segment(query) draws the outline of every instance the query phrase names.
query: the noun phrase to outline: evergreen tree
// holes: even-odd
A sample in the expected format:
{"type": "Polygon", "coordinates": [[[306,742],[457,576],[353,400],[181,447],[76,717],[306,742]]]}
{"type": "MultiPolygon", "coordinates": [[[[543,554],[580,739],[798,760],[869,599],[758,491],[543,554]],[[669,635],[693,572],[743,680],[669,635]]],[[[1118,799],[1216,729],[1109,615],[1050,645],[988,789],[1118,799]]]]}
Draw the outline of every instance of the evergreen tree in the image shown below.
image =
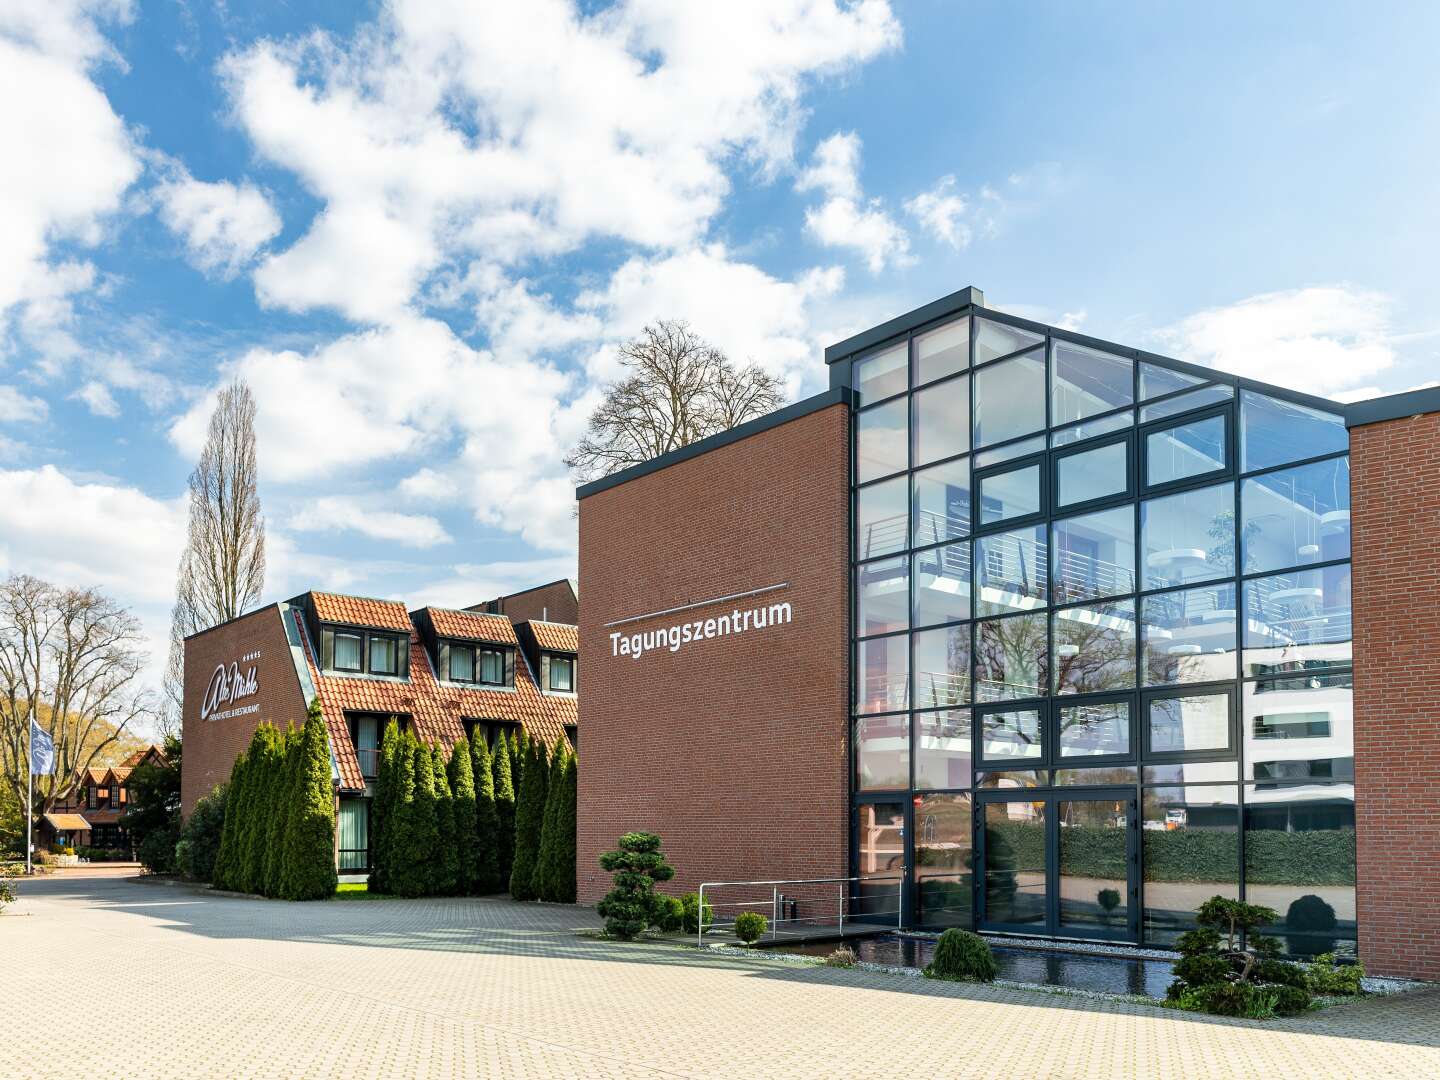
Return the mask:
{"type": "Polygon", "coordinates": [[[477,831],[475,826],[477,807],[472,758],[469,742],[462,738],[453,746],[447,772],[450,785],[454,824],[454,845],[457,869],[457,894],[472,895],[477,892],[480,881],[480,866],[477,831]]]}
{"type": "Polygon", "coordinates": [[[390,891],[401,896],[419,896],[423,891],[423,882],[417,881],[415,876],[424,865],[414,857],[412,841],[415,829],[415,740],[412,732],[406,731],[397,743],[394,770],[394,788],[390,800],[389,819],[386,828],[386,882],[390,891]]]}
{"type": "Polygon", "coordinates": [[[432,893],[439,895],[452,895],[462,891],[457,849],[458,841],[452,792],[447,777],[445,756],[438,745],[431,748],[432,775],[435,792],[435,812],[439,842],[432,859],[432,893]]]}
{"type": "Polygon", "coordinates": [[[469,745],[474,781],[475,807],[476,862],[473,890],[477,895],[488,895],[501,889],[498,865],[499,843],[492,760],[483,738],[478,735],[469,745]]]}
{"type": "Polygon", "coordinates": [[[569,846],[566,837],[570,819],[568,807],[567,780],[570,757],[565,741],[559,740],[550,764],[540,843],[531,887],[538,899],[550,901],[561,901],[565,890],[563,868],[565,852],[569,846]]]}
{"type": "Polygon", "coordinates": [[[268,897],[279,897],[285,852],[291,827],[296,815],[294,811],[298,773],[300,735],[291,724],[281,738],[278,749],[280,760],[277,769],[277,781],[269,796],[268,833],[265,845],[262,882],[257,891],[268,897]]]}
{"type": "Polygon", "coordinates": [[[514,850],[515,804],[514,768],[519,763],[512,756],[510,739],[502,732],[496,741],[492,758],[492,772],[497,826],[496,861],[497,865],[496,890],[507,888],[512,870],[514,850]]]}
{"type": "Polygon", "coordinates": [[[212,884],[215,889],[233,889],[232,867],[239,844],[238,839],[242,811],[238,808],[243,802],[246,789],[249,753],[248,748],[235,760],[229,782],[224,821],[222,827],[220,844],[212,874],[212,884]]]}
{"type": "Polygon", "coordinates": [[[276,810],[275,795],[283,771],[282,736],[272,724],[264,723],[257,730],[258,750],[256,776],[244,815],[243,858],[237,884],[240,891],[263,894],[266,868],[266,845],[269,839],[269,827],[276,810]]]}
{"type": "Polygon", "coordinates": [[[313,900],[330,898],[338,888],[335,860],[335,810],[330,765],[329,739],[317,697],[311,702],[304,727],[293,742],[290,823],[286,831],[278,895],[289,900],[313,900]]]}
{"type": "Polygon", "coordinates": [[[367,891],[377,893],[388,892],[387,876],[388,866],[385,832],[387,822],[391,813],[396,785],[395,777],[397,752],[401,742],[398,721],[393,715],[387,722],[381,741],[369,823],[372,867],[367,882],[367,891]]]}
{"type": "Polygon", "coordinates": [[[416,738],[412,738],[411,754],[414,765],[414,797],[411,806],[410,828],[405,839],[405,851],[402,862],[407,880],[402,895],[417,896],[433,894],[438,876],[436,865],[440,841],[437,817],[436,794],[430,749],[416,738]]]}
{"type": "Polygon", "coordinates": [[[544,742],[537,739],[525,750],[516,805],[515,850],[510,883],[511,896],[517,900],[535,900],[535,871],[543,822],[548,781],[549,758],[544,742]]]}

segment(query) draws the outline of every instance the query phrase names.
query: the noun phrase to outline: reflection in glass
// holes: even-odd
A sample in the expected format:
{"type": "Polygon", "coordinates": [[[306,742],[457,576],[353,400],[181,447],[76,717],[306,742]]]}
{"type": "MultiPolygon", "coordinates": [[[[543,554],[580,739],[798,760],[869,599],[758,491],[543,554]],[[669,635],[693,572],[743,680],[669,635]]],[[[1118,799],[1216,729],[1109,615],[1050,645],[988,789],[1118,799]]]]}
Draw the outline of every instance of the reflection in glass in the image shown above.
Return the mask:
{"type": "Polygon", "coordinates": [[[1044,339],[1043,335],[978,317],[975,322],[976,328],[975,363],[980,364],[1041,343],[1044,339]]]}
{"type": "Polygon", "coordinates": [[[929,795],[917,801],[915,811],[916,882],[919,925],[929,928],[960,927],[969,929],[972,918],[972,877],[973,869],[971,796],[963,794],[951,795],[929,795]]]}
{"type": "Polygon", "coordinates": [[[1348,457],[1287,469],[1283,469],[1244,481],[1241,493],[1243,554],[1243,572],[1248,573],[1350,558],[1350,474],[1348,457]]]}
{"type": "Polygon", "coordinates": [[[1043,429],[1046,423],[1045,384],[1045,364],[1043,350],[1037,350],[977,371],[975,375],[975,446],[985,446],[1024,436],[1043,429]]]}
{"type": "Polygon", "coordinates": [[[1140,422],[1143,424],[1188,412],[1232,399],[1234,395],[1234,388],[1227,384],[1208,386],[1191,392],[1148,405],[1143,405],[1140,410],[1140,422]]]}
{"type": "Polygon", "coordinates": [[[1353,678],[1349,673],[1329,674],[1314,673],[1245,683],[1241,722],[1247,777],[1259,780],[1295,780],[1318,779],[1354,780],[1353,712],[1353,678]]]}
{"type": "Polygon", "coordinates": [[[1223,469],[1226,461],[1226,424],[1223,416],[1213,416],[1147,434],[1145,440],[1146,484],[1157,485],[1188,478],[1223,469]]]}
{"type": "Polygon", "coordinates": [[[984,885],[985,921],[991,924],[1043,928],[1046,922],[1046,827],[1044,802],[1024,801],[983,802],[984,852],[984,885]]]}
{"type": "MultiPolygon", "coordinates": [[[[1144,935],[1147,943],[1169,945],[1182,933],[1196,927],[1195,916],[1200,905],[1214,894],[1238,900],[1240,863],[1238,788],[1232,785],[1146,787],[1142,799],[1142,863],[1144,878],[1144,935]]],[[[1211,766],[1167,766],[1189,770],[1211,766]]]]}
{"type": "Polygon", "coordinates": [[[963,541],[915,553],[912,558],[915,583],[914,602],[914,625],[918,627],[969,619],[971,612],[970,590],[971,586],[970,544],[963,541]]]}
{"type": "Polygon", "coordinates": [[[1143,585],[1146,590],[1235,575],[1235,527],[1234,484],[1226,483],[1145,501],[1141,505],[1143,585]]]}
{"type": "Polygon", "coordinates": [[[1058,711],[1059,755],[1063,758],[1075,758],[1130,755],[1130,700],[1117,701],[1089,702],[1061,706],[1058,711]]]}
{"type": "Polygon", "coordinates": [[[1236,588],[1232,581],[1221,584],[1146,596],[1141,602],[1143,680],[1147,686],[1234,679],[1236,675],[1235,654],[1237,639],[1235,600],[1236,588]]]}
{"type": "Polygon", "coordinates": [[[978,480],[977,500],[980,510],[981,524],[993,524],[1007,519],[1037,514],[1041,508],[1040,485],[1042,466],[1037,463],[1009,471],[983,476],[978,480]]]}
{"type": "Polygon", "coordinates": [[[1225,693],[1197,693],[1193,695],[1152,698],[1148,705],[1149,753],[1155,754],[1224,751],[1230,747],[1230,696],[1225,693]]]}
{"type": "Polygon", "coordinates": [[[1204,380],[1192,375],[1185,374],[1168,368],[1141,361],[1140,366],[1140,400],[1147,400],[1195,386],[1201,385],[1204,380]]]}
{"type": "Polygon", "coordinates": [[[900,342],[854,363],[852,381],[859,396],[859,403],[863,405],[890,397],[907,389],[908,363],[908,343],[900,342]]]}
{"type": "Polygon", "coordinates": [[[869,713],[902,710],[908,708],[909,664],[909,639],[904,634],[889,637],[869,639],[856,644],[857,661],[856,712],[869,713]]]}
{"type": "Polygon", "coordinates": [[[922,546],[969,535],[971,522],[970,477],[970,461],[963,458],[916,471],[913,475],[913,546],[922,546]]]}
{"type": "Polygon", "coordinates": [[[1351,576],[1349,563],[1334,566],[1247,580],[1244,584],[1246,623],[1243,664],[1246,674],[1255,675],[1349,665],[1352,657],[1351,576]]]}
{"type": "Polygon", "coordinates": [[[1135,590],[1135,569],[1134,516],[1132,505],[1127,505],[1055,522],[1052,528],[1052,602],[1061,603],[1130,593],[1135,590]]]}
{"type": "Polygon", "coordinates": [[[906,629],[909,623],[908,559],[902,556],[863,564],[856,568],[857,620],[857,636],[881,634],[906,629]]]}
{"type": "Polygon", "coordinates": [[[1051,433],[1050,438],[1051,447],[1057,449],[1072,445],[1079,442],[1124,430],[1132,426],[1135,422],[1134,409],[1080,423],[1051,433]]]}
{"type": "Polygon", "coordinates": [[[917,466],[963,453],[969,449],[969,379],[956,378],[917,392],[913,396],[914,420],[915,462],[917,466]]]}
{"type": "Polygon", "coordinates": [[[855,808],[856,828],[856,872],[861,879],[857,884],[851,907],[853,914],[893,923],[897,919],[904,868],[904,835],[905,805],[899,801],[860,804],[855,808]]]}
{"type": "Polygon", "coordinates": [[[1280,938],[1286,952],[1300,957],[1330,952],[1355,955],[1355,825],[1353,784],[1311,784],[1245,785],[1245,873],[1247,901],[1273,908],[1282,920],[1263,932],[1280,938]]]}
{"type": "Polygon", "coordinates": [[[1142,779],[1145,784],[1168,784],[1236,782],[1239,778],[1238,762],[1232,761],[1182,762],[1143,766],[1142,779]]]}
{"type": "Polygon", "coordinates": [[[969,709],[946,709],[933,712],[915,713],[915,788],[920,789],[953,789],[970,787],[972,776],[971,715],[969,709]]]}
{"type": "Polygon", "coordinates": [[[915,367],[915,384],[920,385],[963,370],[969,365],[970,337],[970,322],[967,316],[917,336],[914,341],[915,367]]]}
{"type": "Polygon", "coordinates": [[[855,781],[857,790],[882,790],[903,789],[909,787],[909,746],[908,717],[902,714],[860,717],[854,720],[854,736],[856,771],[855,781]]]}
{"type": "Polygon", "coordinates": [[[1343,416],[1246,390],[1242,392],[1240,409],[1242,470],[1250,471],[1346,450],[1349,444],[1343,416]]]}
{"type": "Polygon", "coordinates": [[[1056,769],[1053,774],[1053,786],[1119,786],[1134,787],[1139,781],[1139,769],[1132,765],[1107,765],[1103,766],[1077,767],[1056,769]]]}
{"type": "Polygon", "coordinates": [[[1052,666],[1056,694],[1089,693],[1133,688],[1136,680],[1136,631],[1134,601],[1126,600],[1056,611],[1054,625],[1054,662],[1052,666]]]}
{"type": "Polygon", "coordinates": [[[976,624],[975,655],[975,693],[977,701],[983,702],[1045,696],[1048,679],[1047,619],[1043,612],[984,621],[976,624]]]}
{"type": "Polygon", "coordinates": [[[1072,454],[1056,459],[1056,506],[1079,504],[1123,493],[1128,490],[1129,443],[1123,441],[1106,444],[1087,451],[1072,454]]]}
{"type": "Polygon", "coordinates": [[[999,790],[1024,789],[1048,786],[1048,770],[988,770],[976,774],[976,787],[980,789],[999,790]]]}
{"type": "Polygon", "coordinates": [[[1124,937],[1129,931],[1129,821],[1133,799],[1076,798],[1059,800],[1054,804],[1058,825],[1058,917],[1061,931],[1124,937]]]}
{"type": "Polygon", "coordinates": [[[987,761],[1034,758],[1043,757],[1042,732],[1043,728],[1042,713],[1039,708],[987,711],[981,714],[981,758],[987,761]]]}
{"type": "Polygon", "coordinates": [[[1134,362],[1123,357],[1063,341],[1051,341],[1051,425],[1059,426],[1133,403],[1134,375],[1134,362]]]}
{"type": "Polygon", "coordinates": [[[1045,526],[1041,525],[983,537],[975,542],[976,614],[985,615],[1014,610],[1029,610],[1045,606],[1048,587],[1048,558],[1045,526]]]}
{"type": "Polygon", "coordinates": [[[974,456],[974,466],[977,470],[1041,453],[1046,449],[1046,440],[1044,434],[1014,441],[977,452],[974,456]]]}
{"type": "Polygon", "coordinates": [[[970,699],[971,642],[969,624],[963,624],[914,633],[914,699],[916,708],[928,708],[967,703],[970,699]]]}
{"type": "Polygon", "coordinates": [[[900,471],[908,466],[908,410],[906,399],[899,399],[876,407],[859,412],[856,419],[856,481],[861,483],[900,471]]]}
{"type": "Polygon", "coordinates": [[[893,553],[905,549],[908,536],[908,484],[904,475],[859,489],[856,494],[856,558],[864,559],[893,553]]]}

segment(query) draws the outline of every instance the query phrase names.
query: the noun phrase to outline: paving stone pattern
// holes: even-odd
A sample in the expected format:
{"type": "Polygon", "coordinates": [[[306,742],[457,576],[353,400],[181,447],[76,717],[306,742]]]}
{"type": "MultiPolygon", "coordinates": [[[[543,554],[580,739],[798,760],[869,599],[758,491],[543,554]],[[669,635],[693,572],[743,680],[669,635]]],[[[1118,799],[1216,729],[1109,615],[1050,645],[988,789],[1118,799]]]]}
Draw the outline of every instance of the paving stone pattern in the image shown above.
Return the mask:
{"type": "Polygon", "coordinates": [[[1299,1019],[1265,1024],[1197,1018],[1146,1006],[796,965],[772,960],[704,955],[672,946],[607,943],[574,935],[597,919],[586,909],[485,899],[295,904],[220,896],[94,871],[21,883],[21,900],[0,921],[0,1075],[4,1077],[475,1077],[1200,1077],[1440,1077],[1440,990],[1348,1005],[1299,1019]]]}

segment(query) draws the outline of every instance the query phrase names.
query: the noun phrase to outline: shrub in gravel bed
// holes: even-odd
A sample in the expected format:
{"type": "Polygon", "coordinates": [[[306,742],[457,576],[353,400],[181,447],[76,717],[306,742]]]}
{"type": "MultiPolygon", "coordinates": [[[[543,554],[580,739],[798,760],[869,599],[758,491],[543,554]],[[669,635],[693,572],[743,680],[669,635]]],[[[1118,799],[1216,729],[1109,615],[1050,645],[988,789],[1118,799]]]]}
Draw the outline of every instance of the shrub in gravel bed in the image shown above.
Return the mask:
{"type": "Polygon", "coordinates": [[[932,961],[923,971],[924,977],[957,981],[992,982],[998,973],[998,967],[989,945],[984,939],[969,931],[953,928],[943,932],[938,940],[932,961]]]}
{"type": "Polygon", "coordinates": [[[737,915],[734,928],[737,937],[746,944],[750,944],[758,940],[768,930],[768,919],[763,914],[747,911],[737,915]]]}

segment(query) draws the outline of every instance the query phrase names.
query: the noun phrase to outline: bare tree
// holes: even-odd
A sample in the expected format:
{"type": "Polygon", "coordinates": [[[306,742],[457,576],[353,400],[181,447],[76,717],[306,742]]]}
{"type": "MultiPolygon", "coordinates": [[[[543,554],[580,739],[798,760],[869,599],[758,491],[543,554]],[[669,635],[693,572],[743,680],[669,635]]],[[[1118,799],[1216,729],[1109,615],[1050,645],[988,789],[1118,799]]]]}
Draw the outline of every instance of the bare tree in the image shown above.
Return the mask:
{"type": "Polygon", "coordinates": [[[638,337],[620,346],[621,360],[628,374],[606,389],[606,397],[591,416],[586,434],[564,460],[582,480],[591,480],[649,460],[769,412],[784,403],[780,382],[752,363],[738,370],[724,353],[695,334],[685,321],[661,320],[644,328],[638,337]]]}
{"type": "Polygon", "coordinates": [[[183,700],[184,638],[236,617],[260,603],[265,577],[265,528],[259,502],[255,430],[256,403],[248,386],[240,380],[222,389],[211,417],[206,444],[189,480],[189,516],[187,544],[180,561],[165,685],[167,708],[163,726],[171,733],[178,730],[183,700]]]}
{"type": "Polygon", "coordinates": [[[24,574],[0,581],[0,773],[23,805],[26,796],[30,724],[32,717],[54,740],[56,767],[51,776],[36,777],[36,814],[43,814],[69,794],[80,772],[95,763],[135,720],[150,714],[151,700],[138,684],[145,661],[138,621],[126,610],[95,589],[64,589],[24,574]]]}

